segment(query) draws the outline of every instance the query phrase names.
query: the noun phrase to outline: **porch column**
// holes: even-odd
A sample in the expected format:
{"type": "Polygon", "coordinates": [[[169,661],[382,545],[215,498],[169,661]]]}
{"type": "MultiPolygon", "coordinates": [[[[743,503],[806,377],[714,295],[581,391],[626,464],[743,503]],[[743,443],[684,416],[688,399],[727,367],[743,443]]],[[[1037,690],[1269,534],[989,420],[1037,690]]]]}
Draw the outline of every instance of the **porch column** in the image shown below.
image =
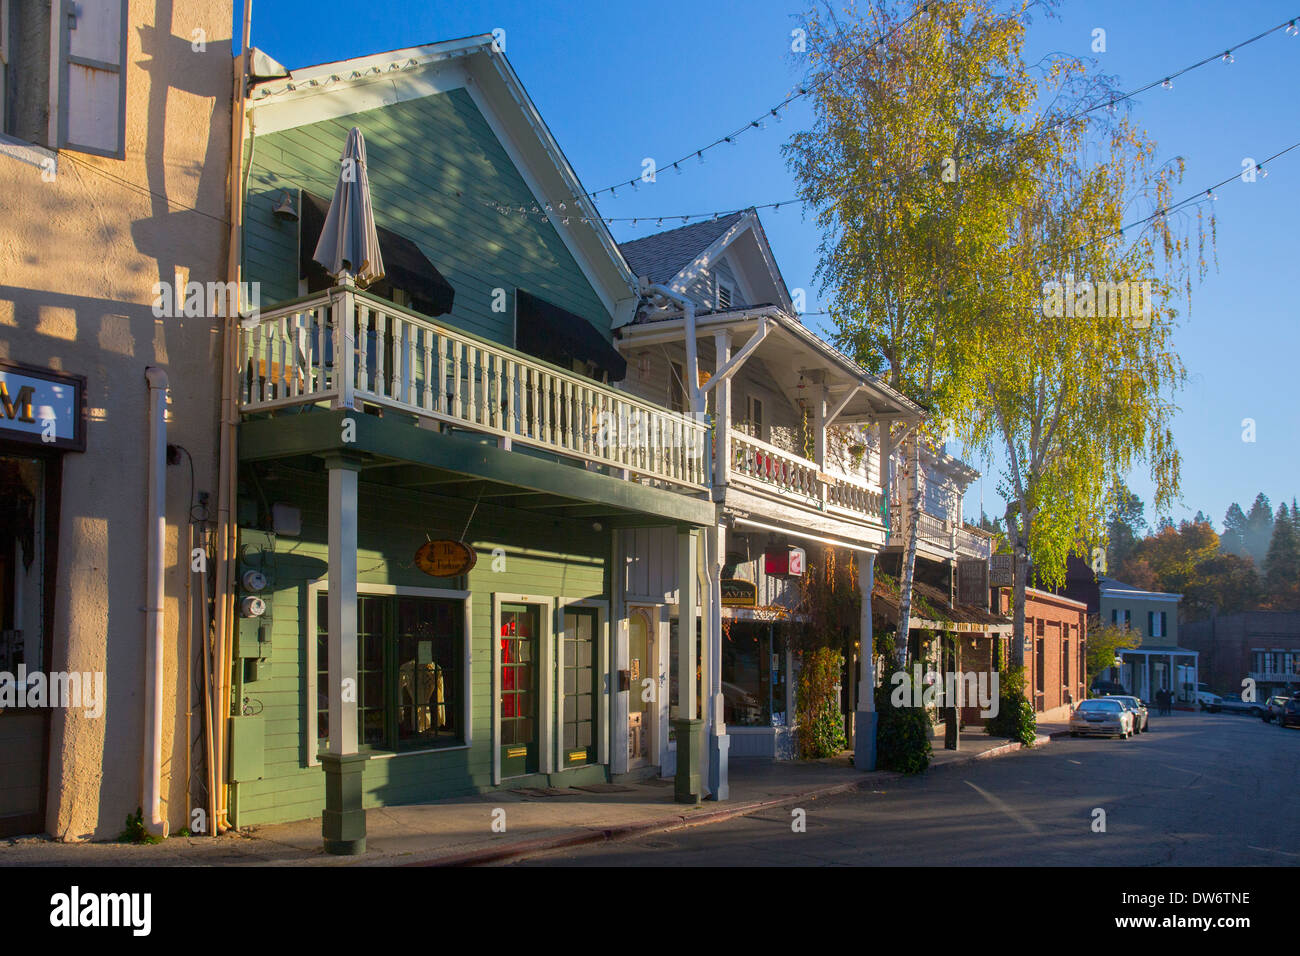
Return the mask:
{"type": "Polygon", "coordinates": [[[676,802],[699,803],[702,797],[699,763],[702,727],[696,708],[696,667],[697,651],[696,628],[698,548],[696,534],[691,528],[677,532],[678,636],[678,685],[677,716],[672,722],[677,744],[675,790],[676,802]]]}
{"type": "Polygon", "coordinates": [[[726,553],[726,527],[720,524],[715,528],[707,529],[705,533],[708,594],[705,604],[707,610],[706,627],[707,641],[706,646],[708,679],[705,698],[706,704],[705,721],[708,735],[707,774],[707,787],[714,800],[729,800],[728,768],[729,738],[726,727],[721,675],[722,639],[720,580],[726,553]]]}
{"type": "Polygon", "coordinates": [[[328,660],[329,750],[321,757],[326,777],[326,801],[322,824],[325,851],[332,854],[349,855],[364,854],[366,845],[366,820],[362,802],[362,775],[367,756],[357,753],[358,739],[357,547],[358,535],[357,478],[361,462],[353,456],[335,455],[325,460],[329,476],[328,507],[328,660]]]}
{"type": "Polygon", "coordinates": [[[875,710],[874,691],[874,651],[871,596],[874,582],[874,564],[876,556],[875,552],[859,555],[857,576],[861,602],[859,654],[860,665],[854,733],[854,766],[863,771],[874,771],[876,762],[876,741],[878,716],[875,710]]]}
{"type": "MultiPolygon", "coordinates": [[[[714,431],[716,444],[714,459],[714,476],[715,500],[719,500],[719,489],[724,489],[729,481],[731,458],[729,451],[729,438],[731,423],[731,377],[729,376],[714,386],[715,402],[714,431]]],[[[730,330],[715,332],[715,374],[731,357],[732,334],[730,330]]],[[[725,559],[725,550],[720,556],[725,559]]]]}

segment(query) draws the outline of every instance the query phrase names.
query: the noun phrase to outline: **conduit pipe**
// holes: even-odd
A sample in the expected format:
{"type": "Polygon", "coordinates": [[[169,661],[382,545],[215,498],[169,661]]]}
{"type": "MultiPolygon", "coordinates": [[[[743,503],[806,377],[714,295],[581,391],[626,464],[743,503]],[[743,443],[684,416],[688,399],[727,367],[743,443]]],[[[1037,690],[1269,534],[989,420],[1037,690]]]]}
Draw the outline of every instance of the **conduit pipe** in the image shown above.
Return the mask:
{"type": "Polygon", "coordinates": [[[696,318],[694,301],[662,284],[647,284],[642,288],[647,292],[668,300],[678,305],[683,313],[685,325],[684,334],[688,381],[686,385],[692,413],[703,412],[699,383],[696,331],[696,318]]]}
{"type": "Polygon", "coordinates": [[[167,822],[161,815],[162,720],[163,698],[162,660],[164,583],[163,572],[165,526],[166,454],[166,396],[168,380],[165,370],[152,365],[144,370],[149,393],[149,441],[147,486],[145,644],[145,708],[141,806],[148,815],[143,823],[153,836],[166,837],[167,822]]]}

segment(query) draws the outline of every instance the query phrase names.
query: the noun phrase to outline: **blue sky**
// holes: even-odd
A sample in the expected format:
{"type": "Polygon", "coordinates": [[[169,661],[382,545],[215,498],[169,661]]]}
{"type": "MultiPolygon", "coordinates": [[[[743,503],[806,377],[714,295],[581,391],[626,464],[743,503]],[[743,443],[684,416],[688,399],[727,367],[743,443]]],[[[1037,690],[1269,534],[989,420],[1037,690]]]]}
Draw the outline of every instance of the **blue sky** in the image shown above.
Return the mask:
{"type": "MultiPolygon", "coordinates": [[[[434,3],[417,0],[384,0],[359,9],[353,0],[280,0],[253,5],[253,43],[291,68],[503,28],[508,57],[588,191],[637,177],[647,156],[661,167],[747,122],[785,97],[799,80],[799,65],[789,54],[796,0],[539,3],[534,0],[434,3]]],[[[1293,293],[1300,205],[1300,150],[1294,151],[1254,184],[1235,182],[1218,190],[1218,266],[1194,289],[1190,313],[1184,311],[1175,341],[1190,375],[1174,430],[1184,461],[1181,503],[1171,511],[1176,520],[1205,509],[1218,523],[1232,500],[1247,507],[1261,489],[1277,504],[1300,493],[1299,317],[1293,293]],[[1255,442],[1243,442],[1242,420],[1255,421],[1255,442]]],[[[1141,96],[1133,113],[1159,145],[1160,159],[1184,156],[1188,168],[1178,198],[1233,175],[1247,156],[1258,160],[1300,140],[1300,38],[1279,32],[1237,53],[1230,65],[1218,61],[1141,96]]],[[[1051,50],[1090,56],[1094,28],[1106,30],[1107,52],[1095,56],[1131,90],[1300,14],[1300,1],[1063,0],[1056,18],[1039,17],[1029,32],[1027,55],[1032,62],[1051,50]]],[[[796,191],[779,147],[810,115],[796,104],[783,119],[685,165],[683,175],[661,172],[657,184],[599,199],[604,216],[651,218],[651,223],[612,225],[619,242],[655,231],[654,218],[785,200],[796,191]]],[[[794,206],[761,214],[788,286],[807,290],[809,312],[823,309],[814,281],[818,230],[794,206]]],[[[1001,513],[996,464],[971,460],[987,474],[967,495],[966,514],[1001,513]]],[[[1151,482],[1138,471],[1129,483],[1150,506],[1151,482]]]]}

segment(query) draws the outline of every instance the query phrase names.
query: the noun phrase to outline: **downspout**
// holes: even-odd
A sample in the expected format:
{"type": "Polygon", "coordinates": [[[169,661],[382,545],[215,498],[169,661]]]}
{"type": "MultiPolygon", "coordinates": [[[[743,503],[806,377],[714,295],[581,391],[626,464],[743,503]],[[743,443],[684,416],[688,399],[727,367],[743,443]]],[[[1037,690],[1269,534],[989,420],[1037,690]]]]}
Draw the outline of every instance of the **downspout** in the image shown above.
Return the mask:
{"type": "Polygon", "coordinates": [[[146,538],[147,554],[146,573],[145,706],[141,807],[149,815],[143,823],[152,836],[166,837],[168,823],[161,816],[162,721],[163,699],[162,659],[164,582],[163,573],[165,523],[166,455],[166,395],[169,380],[164,370],[151,365],[144,370],[149,392],[149,435],[146,538]]]}
{"type": "Polygon", "coordinates": [[[643,293],[653,294],[674,302],[682,309],[685,323],[684,338],[685,336],[687,387],[692,413],[703,412],[699,386],[695,305],[692,300],[664,285],[658,284],[644,284],[643,293]]]}
{"type": "Polygon", "coordinates": [[[236,291],[235,314],[226,316],[222,369],[219,446],[218,517],[213,660],[216,670],[211,691],[214,746],[211,754],[215,792],[209,796],[215,812],[210,832],[215,835],[231,828],[227,813],[225,743],[229,714],[229,688],[234,621],[234,559],[237,541],[237,528],[233,513],[237,494],[236,437],[237,417],[234,390],[238,343],[238,314],[242,307],[241,246],[243,199],[243,164],[252,0],[244,0],[241,54],[233,81],[232,102],[231,162],[229,179],[230,223],[227,277],[236,291]]]}

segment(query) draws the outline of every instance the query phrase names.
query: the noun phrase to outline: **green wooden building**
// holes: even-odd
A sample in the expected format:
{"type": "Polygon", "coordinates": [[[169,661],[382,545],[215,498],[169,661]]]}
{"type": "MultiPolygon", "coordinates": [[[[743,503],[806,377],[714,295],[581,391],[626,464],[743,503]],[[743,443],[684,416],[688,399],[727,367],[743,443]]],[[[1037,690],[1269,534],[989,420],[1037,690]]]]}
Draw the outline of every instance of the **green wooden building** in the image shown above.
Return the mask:
{"type": "MultiPolygon", "coordinates": [[[[705,423],[610,386],[626,372],[610,332],[634,313],[638,297],[635,279],[504,56],[485,35],[262,77],[250,88],[244,170],[243,278],[260,285],[260,312],[245,320],[238,365],[239,597],[230,728],[230,819],[239,826],[323,816],[327,849],[352,853],[364,847],[364,807],[434,800],[498,787],[559,786],[608,780],[612,748],[625,745],[610,723],[623,687],[610,643],[620,624],[614,570],[617,535],[631,528],[673,529],[683,568],[696,568],[695,533],[716,521],[708,486],[710,437],[705,423]],[[311,258],[340,170],[340,152],[352,126],[365,134],[370,187],[387,275],[366,290],[336,284],[311,258]]],[[[694,617],[695,589],[687,586],[679,602],[694,617]]]]}

